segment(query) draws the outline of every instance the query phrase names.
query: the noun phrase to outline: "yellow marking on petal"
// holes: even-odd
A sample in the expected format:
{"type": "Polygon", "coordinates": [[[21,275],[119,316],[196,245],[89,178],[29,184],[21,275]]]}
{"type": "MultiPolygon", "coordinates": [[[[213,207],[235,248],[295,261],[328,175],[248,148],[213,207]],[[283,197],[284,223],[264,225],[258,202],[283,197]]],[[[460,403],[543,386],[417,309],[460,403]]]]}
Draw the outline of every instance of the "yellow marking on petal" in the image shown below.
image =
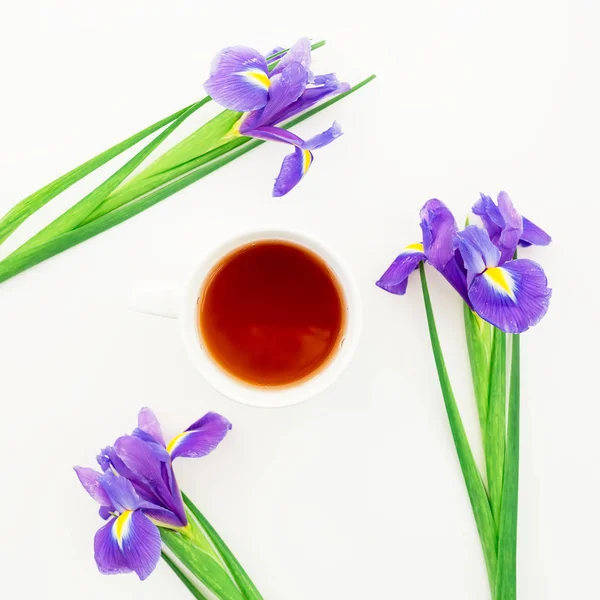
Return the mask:
{"type": "Polygon", "coordinates": [[[306,173],[311,165],[313,158],[311,152],[308,150],[302,150],[303,154],[303,174],[307,174],[306,173]]]}
{"type": "Polygon", "coordinates": [[[267,90],[270,88],[271,82],[267,74],[260,70],[251,70],[241,73],[252,82],[258,84],[262,87],[267,90]]]}
{"type": "Polygon", "coordinates": [[[133,511],[129,510],[125,510],[115,521],[113,527],[113,531],[119,546],[122,550],[123,544],[123,538],[127,533],[130,525],[130,521],[133,511]]]}
{"type": "Polygon", "coordinates": [[[509,296],[514,300],[515,299],[514,292],[512,288],[512,281],[510,275],[506,270],[500,267],[490,267],[483,273],[495,287],[509,296]]]}
{"type": "Polygon", "coordinates": [[[166,448],[168,453],[171,454],[173,451],[179,444],[184,438],[188,436],[190,432],[186,431],[179,434],[172,439],[169,443],[166,448]]]}
{"type": "Polygon", "coordinates": [[[406,246],[405,250],[424,253],[424,248],[422,243],[414,243],[416,244],[411,244],[407,246],[406,246]]]}

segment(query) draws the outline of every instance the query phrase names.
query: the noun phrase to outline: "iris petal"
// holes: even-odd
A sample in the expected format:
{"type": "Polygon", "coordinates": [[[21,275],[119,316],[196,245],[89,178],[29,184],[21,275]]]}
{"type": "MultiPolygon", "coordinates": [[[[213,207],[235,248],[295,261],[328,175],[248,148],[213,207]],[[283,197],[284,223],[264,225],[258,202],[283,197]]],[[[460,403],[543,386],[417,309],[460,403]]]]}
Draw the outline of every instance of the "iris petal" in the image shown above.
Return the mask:
{"type": "Polygon", "coordinates": [[[140,410],[138,417],[138,428],[151,436],[155,441],[165,447],[165,443],[160,424],[157,418],[151,409],[145,407],[140,410]]]}
{"type": "Polygon", "coordinates": [[[463,263],[455,248],[455,239],[458,229],[454,216],[444,203],[437,199],[430,199],[423,207],[420,212],[424,251],[428,262],[440,272],[461,296],[466,303],[470,305],[467,293],[467,278],[463,263]]]}
{"type": "Polygon", "coordinates": [[[110,499],[112,505],[116,508],[118,512],[122,512],[126,510],[135,510],[139,504],[139,497],[135,491],[131,482],[127,479],[116,475],[111,471],[108,471],[101,476],[99,481],[102,488],[110,499]]]}
{"type": "Polygon", "coordinates": [[[296,147],[293,153],[286,156],[283,161],[280,172],[275,182],[272,195],[275,197],[280,197],[285,195],[295,187],[305,175],[313,161],[313,154],[308,150],[303,150],[296,147]]]}
{"type": "Polygon", "coordinates": [[[317,87],[308,87],[297,100],[286,107],[271,119],[272,124],[282,122],[307,109],[324,99],[333,94],[347,92],[350,88],[350,84],[338,81],[334,74],[319,76],[315,77],[314,83],[320,82],[317,87]]]}
{"type": "Polygon", "coordinates": [[[551,291],[548,287],[546,275],[540,265],[528,259],[517,259],[506,263],[500,267],[490,269],[474,278],[469,290],[469,297],[476,312],[484,319],[507,333],[521,333],[539,322],[546,313],[551,295],[551,291]]]}
{"type": "Polygon", "coordinates": [[[94,540],[94,553],[97,566],[102,574],[109,574],[128,573],[132,570],[128,565],[124,555],[116,539],[113,534],[113,528],[117,520],[113,518],[106,524],[96,532],[94,540]]]}
{"type": "Polygon", "coordinates": [[[289,51],[282,56],[279,62],[271,72],[271,76],[281,73],[285,68],[285,67],[293,62],[299,63],[307,73],[310,73],[311,57],[311,44],[308,38],[301,38],[291,47],[289,51]]]}
{"type": "Polygon", "coordinates": [[[278,74],[272,77],[268,101],[262,112],[259,120],[255,126],[259,127],[266,124],[273,124],[274,118],[279,113],[300,97],[306,88],[308,80],[307,72],[299,62],[291,62],[278,74]]]}
{"type": "Polygon", "coordinates": [[[504,225],[504,220],[497,205],[494,202],[490,196],[480,193],[480,198],[472,208],[473,213],[481,218],[482,222],[492,241],[498,238],[504,225]]]}
{"type": "Polygon", "coordinates": [[[291,132],[281,128],[272,126],[263,126],[254,129],[248,130],[241,128],[240,133],[247,136],[268,141],[272,141],[285,143],[296,146],[302,146],[304,143],[300,137],[291,132]]]}
{"type": "Polygon", "coordinates": [[[102,487],[100,481],[102,474],[90,468],[76,466],[74,469],[79,480],[82,485],[91,497],[103,507],[112,507],[112,503],[108,495],[102,487]]]}
{"type": "Polygon", "coordinates": [[[443,202],[437,199],[430,199],[423,207],[420,213],[423,238],[424,251],[429,262],[438,270],[442,270],[448,262],[454,258],[454,249],[453,242],[458,229],[456,222],[453,215],[443,202]]]}
{"type": "Polygon", "coordinates": [[[178,457],[197,458],[205,456],[214,450],[225,437],[228,432],[232,427],[231,423],[224,417],[214,412],[209,412],[193,424],[184,432],[173,439],[169,444],[168,449],[173,460],[178,457]]]}
{"type": "Polygon", "coordinates": [[[169,510],[154,504],[150,502],[142,501],[139,506],[139,509],[155,524],[160,527],[164,527],[172,529],[180,529],[186,526],[187,522],[182,522],[179,517],[169,510]]]}
{"type": "Polygon", "coordinates": [[[496,267],[499,263],[501,254],[499,249],[493,244],[486,230],[480,227],[474,225],[470,225],[456,235],[457,244],[466,269],[469,275],[469,283],[472,277],[483,272],[488,267],[496,267]]]}
{"type": "Polygon", "coordinates": [[[129,517],[128,527],[126,532],[123,533],[121,545],[122,545],[122,551],[128,567],[136,573],[141,580],[145,579],[154,571],[160,558],[161,550],[161,540],[158,528],[147,518],[139,511],[134,511],[129,517]]]}
{"type": "Polygon", "coordinates": [[[544,246],[548,245],[551,241],[551,237],[546,232],[523,216],[523,232],[519,241],[519,244],[523,246],[537,245],[544,246]]]}
{"type": "Polygon", "coordinates": [[[341,127],[336,121],[330,128],[306,141],[302,146],[303,149],[310,150],[315,150],[328,145],[343,134],[341,127]]]}
{"type": "Polygon", "coordinates": [[[204,85],[206,92],[218,103],[228,109],[245,112],[259,109],[265,106],[268,100],[270,84],[269,74],[266,59],[256,50],[242,46],[234,46],[222,50],[215,58],[211,66],[211,75],[204,85]]]}
{"type": "Polygon", "coordinates": [[[183,502],[173,475],[169,456],[163,448],[164,460],[161,460],[153,446],[134,436],[124,436],[115,441],[115,449],[121,459],[129,469],[135,473],[137,478],[148,491],[145,495],[145,499],[170,510],[175,513],[182,523],[187,523],[183,502]]]}
{"type": "Polygon", "coordinates": [[[402,295],[406,292],[409,277],[418,266],[421,261],[426,260],[422,244],[414,244],[406,247],[402,253],[398,256],[382,276],[376,283],[377,286],[393,294],[402,295]]]}
{"type": "Polygon", "coordinates": [[[501,252],[501,264],[512,259],[523,230],[523,225],[522,218],[515,208],[507,192],[501,191],[498,196],[498,208],[504,220],[504,227],[503,227],[496,244],[501,252]]]}

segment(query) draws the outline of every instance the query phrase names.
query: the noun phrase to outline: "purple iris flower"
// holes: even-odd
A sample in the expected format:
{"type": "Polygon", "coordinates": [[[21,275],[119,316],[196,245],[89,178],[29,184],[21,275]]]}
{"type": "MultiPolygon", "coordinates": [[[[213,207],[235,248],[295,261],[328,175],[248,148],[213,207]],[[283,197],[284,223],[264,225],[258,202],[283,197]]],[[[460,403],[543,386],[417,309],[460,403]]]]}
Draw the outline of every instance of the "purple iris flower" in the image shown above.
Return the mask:
{"type": "Polygon", "coordinates": [[[333,94],[347,91],[350,85],[338,81],[334,74],[320,75],[315,76],[310,69],[311,59],[311,46],[308,39],[302,38],[283,55],[269,61],[259,52],[251,48],[240,46],[226,48],[219,53],[212,63],[210,76],[204,85],[207,92],[215,101],[226,108],[244,113],[232,131],[231,135],[252,137],[263,140],[281,142],[294,147],[294,152],[285,158],[273,189],[273,196],[283,196],[299,183],[312,164],[314,157],[313,151],[326,145],[342,135],[341,127],[336,123],[320,134],[306,141],[291,132],[276,126],[333,94]]]}
{"type": "Polygon", "coordinates": [[[207,455],[215,449],[231,428],[229,421],[220,415],[210,412],[166,444],[158,421],[151,409],[143,408],[138,415],[138,426],[132,434],[118,438],[113,446],[105,448],[97,458],[103,473],[88,468],[75,467],[76,474],[89,495],[100,504],[100,516],[109,522],[96,533],[94,544],[96,564],[103,574],[134,572],[143,580],[153,571],[160,557],[160,527],[176,530],[185,534],[189,527],[181,494],[172,467],[173,459],[180,457],[199,458],[207,455]]]}
{"type": "Polygon", "coordinates": [[[544,271],[540,265],[528,259],[513,259],[517,245],[546,245],[552,240],[544,231],[518,214],[507,193],[500,192],[497,204],[483,194],[473,208],[474,213],[482,217],[483,227],[470,225],[460,232],[450,211],[441,201],[434,199],[427,202],[421,211],[422,243],[407,246],[376,284],[387,292],[402,295],[406,292],[408,278],[422,261],[426,261],[442,273],[471,309],[482,318],[505,332],[521,333],[539,322],[547,311],[551,294],[544,271]]]}

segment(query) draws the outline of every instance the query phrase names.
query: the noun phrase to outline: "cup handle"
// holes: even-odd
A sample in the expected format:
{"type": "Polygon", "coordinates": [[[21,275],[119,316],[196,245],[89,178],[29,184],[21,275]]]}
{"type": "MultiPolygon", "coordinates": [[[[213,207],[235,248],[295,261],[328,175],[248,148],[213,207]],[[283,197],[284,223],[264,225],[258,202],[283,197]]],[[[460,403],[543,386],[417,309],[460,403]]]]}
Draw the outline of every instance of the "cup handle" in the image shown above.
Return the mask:
{"type": "Polygon", "coordinates": [[[179,290],[176,286],[162,282],[152,281],[135,281],[132,285],[130,291],[128,304],[129,308],[137,312],[158,316],[170,318],[178,318],[178,304],[179,290]]]}

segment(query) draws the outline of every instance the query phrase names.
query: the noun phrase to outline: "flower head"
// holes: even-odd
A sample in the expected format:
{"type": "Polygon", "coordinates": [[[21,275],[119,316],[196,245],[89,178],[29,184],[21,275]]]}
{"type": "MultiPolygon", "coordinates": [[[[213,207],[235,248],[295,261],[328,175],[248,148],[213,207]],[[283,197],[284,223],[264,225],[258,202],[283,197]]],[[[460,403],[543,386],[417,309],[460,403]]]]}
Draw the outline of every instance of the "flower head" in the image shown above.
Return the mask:
{"type": "Polygon", "coordinates": [[[452,214],[442,202],[436,199],[428,201],[421,211],[422,243],[407,246],[376,284],[388,292],[401,295],[406,292],[408,278],[423,260],[438,270],[458,292],[469,307],[485,320],[506,332],[521,333],[537,323],[547,311],[551,294],[544,271],[540,265],[528,259],[513,259],[518,244],[528,246],[532,244],[546,245],[552,240],[543,230],[523,217],[516,211],[507,193],[500,192],[497,204],[483,194],[472,210],[482,218],[483,227],[470,225],[460,232],[452,214]]]}
{"type": "Polygon", "coordinates": [[[254,49],[242,46],[229,47],[221,51],[213,61],[210,76],[204,85],[207,92],[215,101],[226,108],[244,113],[231,134],[247,136],[262,140],[279,142],[294,146],[294,151],[285,158],[273,190],[273,196],[282,196],[289,192],[304,176],[312,164],[314,157],[313,151],[330,143],[342,134],[341,127],[335,123],[326,131],[306,141],[285,129],[276,126],[333,94],[348,91],[349,85],[338,81],[334,74],[314,75],[310,69],[311,61],[311,46],[308,39],[302,38],[286,52],[277,49],[276,56],[270,60],[254,49]]]}
{"type": "Polygon", "coordinates": [[[231,428],[229,421],[215,413],[208,413],[166,444],[158,421],[151,409],[143,408],[138,415],[138,426],[132,434],[118,438],[113,446],[105,448],[98,457],[102,473],[89,468],[75,467],[76,474],[89,495],[100,504],[100,516],[108,522],[96,534],[94,544],[96,562],[100,571],[105,574],[134,572],[144,580],[154,569],[160,557],[160,527],[186,532],[188,522],[181,494],[172,467],[172,461],[179,457],[199,458],[213,451],[231,428]]]}

